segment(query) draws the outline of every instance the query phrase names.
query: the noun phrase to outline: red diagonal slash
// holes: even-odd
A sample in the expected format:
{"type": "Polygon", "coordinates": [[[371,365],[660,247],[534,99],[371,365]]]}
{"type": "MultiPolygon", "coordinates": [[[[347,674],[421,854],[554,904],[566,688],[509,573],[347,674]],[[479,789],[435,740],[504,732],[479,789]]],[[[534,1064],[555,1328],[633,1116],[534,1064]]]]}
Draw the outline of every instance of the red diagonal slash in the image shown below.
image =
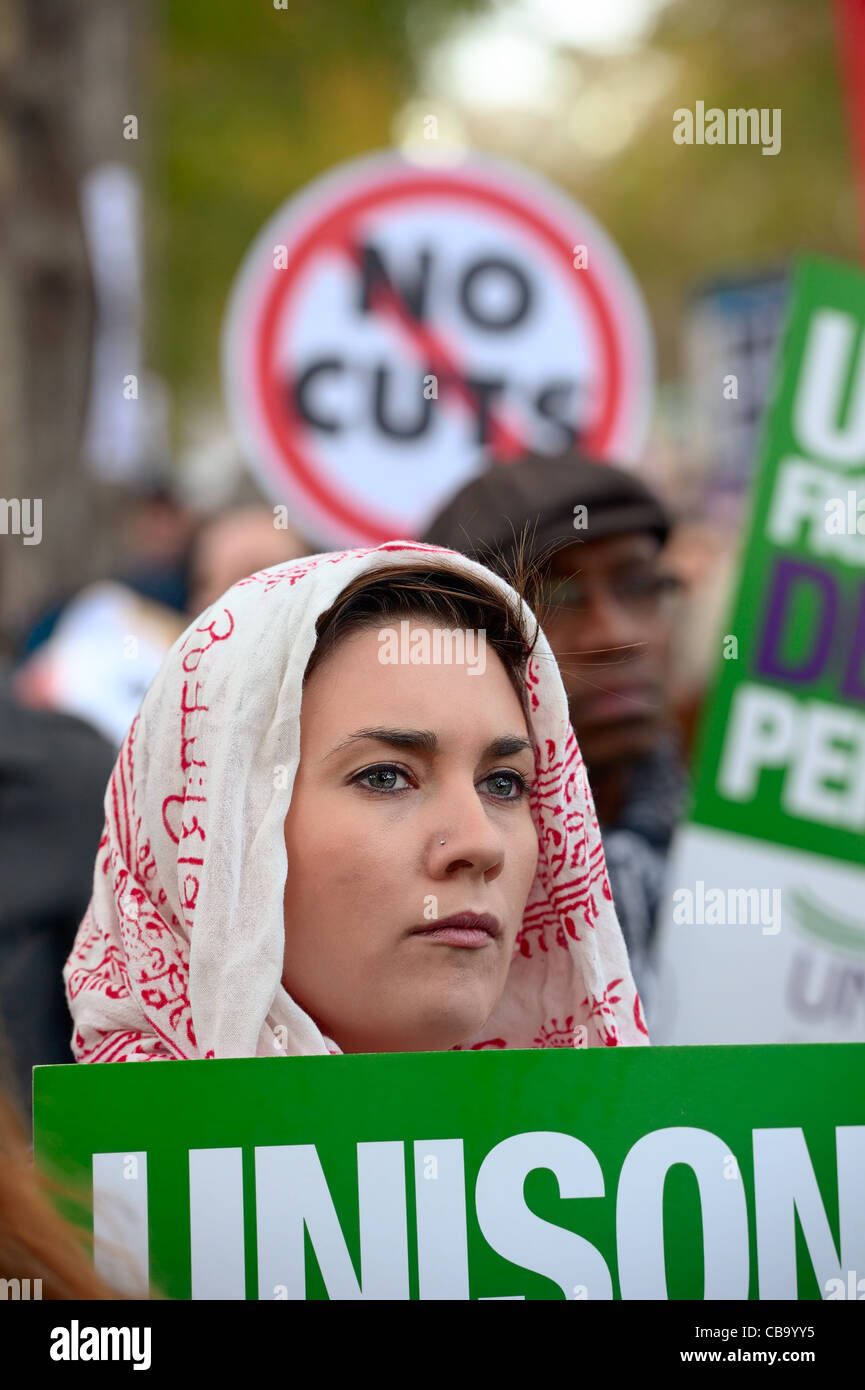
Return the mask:
{"type": "MultiPolygon", "coordinates": [[[[404,338],[437,378],[440,387],[448,396],[461,398],[473,413],[479,414],[482,407],[479,394],[466,379],[465,371],[459,364],[455,353],[447,346],[441,335],[416,318],[393,285],[380,279],[372,287],[369,298],[371,306],[376,313],[387,313],[400,329],[404,338]]],[[[527,446],[519,430],[491,409],[488,414],[488,447],[496,462],[509,462],[524,454],[527,446]]],[[[362,272],[363,262],[361,248],[356,242],[344,241],[339,247],[358,271],[362,272]]]]}
{"type": "MultiPolygon", "coordinates": [[[[327,255],[340,257],[354,270],[357,245],[368,214],[385,212],[409,199],[455,198],[513,220],[530,232],[564,270],[570,266],[569,243],[558,222],[504,188],[464,183],[450,175],[407,175],[401,170],[388,180],[348,190],[285,239],[292,249],[288,267],[268,275],[264,293],[256,307],[254,332],[248,337],[255,405],[261,417],[250,426],[253,451],[262,446],[262,468],[270,481],[288,473],[309,504],[354,538],[375,544],[393,538],[394,523],[384,523],[376,510],[360,499],[348,498],[330,482],[326,468],[310,454],[307,435],[295,410],[276,346],[284,305],[290,304],[312,261],[327,255]]],[[[626,371],[616,317],[593,272],[585,271],[562,290],[591,313],[596,328],[598,369],[603,391],[594,423],[582,442],[585,450],[604,457],[621,415],[626,371]]],[[[435,361],[449,396],[462,395],[476,415],[489,398],[453,369],[457,358],[431,329],[416,323],[408,307],[399,303],[399,296],[386,295],[378,301],[392,326],[412,343],[412,356],[423,351],[427,361],[435,361]]],[[[490,410],[488,416],[500,461],[510,461],[524,449],[520,433],[490,410]]],[[[250,369],[238,362],[244,376],[250,369]]]]}

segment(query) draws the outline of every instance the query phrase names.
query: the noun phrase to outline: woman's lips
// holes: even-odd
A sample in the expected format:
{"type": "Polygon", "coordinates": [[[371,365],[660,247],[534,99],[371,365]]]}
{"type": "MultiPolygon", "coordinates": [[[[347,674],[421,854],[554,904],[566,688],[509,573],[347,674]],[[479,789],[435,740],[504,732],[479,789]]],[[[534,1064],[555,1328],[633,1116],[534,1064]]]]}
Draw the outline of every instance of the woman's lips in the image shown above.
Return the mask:
{"type": "Polygon", "coordinates": [[[481,948],[490,944],[492,940],[489,934],[479,929],[452,927],[445,927],[413,933],[431,941],[452,946],[473,949],[481,948]]]}
{"type": "Polygon", "coordinates": [[[478,949],[488,945],[500,936],[501,928],[498,920],[490,914],[477,914],[469,912],[462,912],[438,920],[432,924],[426,924],[412,929],[412,935],[420,936],[432,942],[470,949],[478,949]]]}

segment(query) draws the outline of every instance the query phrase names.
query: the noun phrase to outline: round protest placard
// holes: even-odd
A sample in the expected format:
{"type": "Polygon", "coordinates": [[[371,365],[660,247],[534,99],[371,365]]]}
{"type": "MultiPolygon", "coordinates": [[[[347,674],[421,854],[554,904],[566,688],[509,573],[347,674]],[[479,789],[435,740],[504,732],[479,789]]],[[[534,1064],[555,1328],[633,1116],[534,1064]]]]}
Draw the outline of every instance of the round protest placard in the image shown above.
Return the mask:
{"type": "Polygon", "coordinates": [[[618,250],[588,213],[549,184],[512,165],[475,157],[446,168],[424,168],[389,153],[342,165],[289,201],[268,222],[246,256],[231,295],[223,342],[224,381],[230,413],[248,460],[272,499],[284,503],[308,536],[325,545],[369,543],[417,535],[447,497],[492,460],[505,463],[525,452],[557,453],[575,443],[594,456],[627,463],[637,460],[644,440],[653,392],[653,343],[642,297],[618,250]]]}

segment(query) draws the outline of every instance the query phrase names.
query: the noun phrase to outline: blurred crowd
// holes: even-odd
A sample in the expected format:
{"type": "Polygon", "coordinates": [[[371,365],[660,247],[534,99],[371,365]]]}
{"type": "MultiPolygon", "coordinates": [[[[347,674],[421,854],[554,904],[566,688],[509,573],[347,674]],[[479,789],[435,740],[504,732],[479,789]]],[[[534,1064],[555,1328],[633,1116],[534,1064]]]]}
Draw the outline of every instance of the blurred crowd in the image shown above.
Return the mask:
{"type": "Polygon", "coordinates": [[[58,599],[17,634],[17,656],[0,675],[0,946],[0,1084],[23,1115],[30,1113],[33,1066],[70,1062],[71,1023],[60,975],[91,893],[94,864],[103,824],[103,799],[116,754],[144,694],[171,645],[193,618],[242,576],[309,552],[309,546],[292,530],[275,528],[273,510],[263,504],[229,507],[212,515],[198,516],[163,484],[131,494],[125,519],[127,563],[120,572],[58,599]]]}

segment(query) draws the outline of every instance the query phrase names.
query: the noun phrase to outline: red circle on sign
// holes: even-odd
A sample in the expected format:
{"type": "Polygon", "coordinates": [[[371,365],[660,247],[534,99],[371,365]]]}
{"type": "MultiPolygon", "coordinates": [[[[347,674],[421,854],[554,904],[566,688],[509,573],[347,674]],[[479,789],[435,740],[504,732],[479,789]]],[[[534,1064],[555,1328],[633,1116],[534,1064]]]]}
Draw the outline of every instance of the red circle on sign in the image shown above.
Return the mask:
{"type": "Polygon", "coordinates": [[[364,189],[311,224],[295,247],[287,268],[278,271],[261,313],[253,378],[259,385],[264,415],[288,468],[300,488],[315,504],[365,541],[375,544],[392,538],[392,531],[382,532],[380,518],[345,501],[325,481],[322,470],[304,456],[295,439],[303,425],[287,408],[286,394],[275,369],[275,334],[285,300],[296,286],[312,257],[336,249],[351,255],[352,233],[358,217],[376,208],[402,200],[455,196],[486,205],[528,227],[557,258],[563,258],[576,295],[586,294],[593,310],[602,347],[605,392],[595,428],[579,445],[587,453],[602,457],[621,404],[623,372],[619,344],[610,311],[589,267],[576,272],[571,260],[572,250],[561,229],[505,191],[425,174],[385,181],[377,187],[364,189]]]}

